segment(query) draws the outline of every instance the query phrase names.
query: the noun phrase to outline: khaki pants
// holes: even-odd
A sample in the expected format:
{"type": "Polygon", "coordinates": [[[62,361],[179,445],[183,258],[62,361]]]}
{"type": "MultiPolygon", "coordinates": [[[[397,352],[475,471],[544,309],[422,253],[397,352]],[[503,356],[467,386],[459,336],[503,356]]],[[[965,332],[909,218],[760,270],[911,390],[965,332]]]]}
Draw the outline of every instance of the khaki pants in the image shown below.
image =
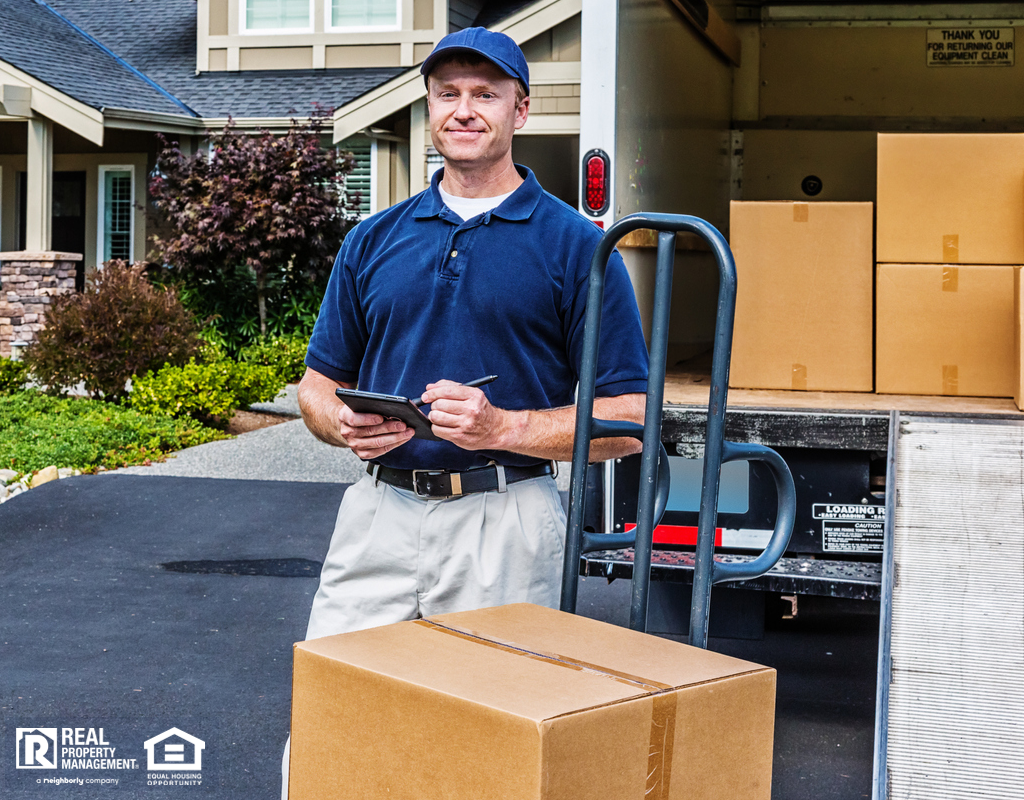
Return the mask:
{"type": "MultiPolygon", "coordinates": [[[[412,493],[375,481],[368,475],[345,491],[307,626],[306,640],[432,615],[528,601],[557,609],[560,597],[565,517],[554,480],[550,476],[509,484],[505,493],[489,492],[442,500],[420,498],[412,493]]],[[[287,800],[289,747],[286,743],[282,770],[283,778],[282,799],[287,800]]]]}

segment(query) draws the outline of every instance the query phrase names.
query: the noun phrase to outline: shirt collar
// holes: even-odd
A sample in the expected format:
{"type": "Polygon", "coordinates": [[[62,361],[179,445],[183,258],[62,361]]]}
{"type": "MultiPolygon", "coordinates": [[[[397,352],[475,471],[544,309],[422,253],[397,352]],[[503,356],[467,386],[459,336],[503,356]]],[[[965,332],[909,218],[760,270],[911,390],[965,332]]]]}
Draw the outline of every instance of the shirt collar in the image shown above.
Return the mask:
{"type": "MultiPolygon", "coordinates": [[[[488,214],[509,221],[520,221],[529,219],[541,198],[542,188],[529,168],[516,164],[516,168],[524,182],[504,201],[488,214]]],[[[443,176],[443,168],[434,171],[430,186],[421,195],[413,214],[414,219],[438,218],[445,207],[437,186],[443,176]]]]}

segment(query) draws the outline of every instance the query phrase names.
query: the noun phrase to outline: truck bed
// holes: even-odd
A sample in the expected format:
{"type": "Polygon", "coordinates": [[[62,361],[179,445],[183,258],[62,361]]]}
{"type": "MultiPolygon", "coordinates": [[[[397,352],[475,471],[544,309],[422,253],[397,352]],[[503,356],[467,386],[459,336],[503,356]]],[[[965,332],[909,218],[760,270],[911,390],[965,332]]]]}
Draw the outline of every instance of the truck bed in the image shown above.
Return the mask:
{"type": "MultiPolygon", "coordinates": [[[[892,410],[917,414],[986,416],[990,415],[1024,417],[1024,412],[1018,410],[1012,398],[963,397],[919,395],[895,395],[854,392],[822,392],[775,390],[730,389],[727,398],[727,408],[743,407],[747,408],[873,412],[886,414],[892,410]]],[[[710,371],[687,366],[670,369],[666,378],[665,403],[675,405],[707,407],[709,397],[710,371]]]]}

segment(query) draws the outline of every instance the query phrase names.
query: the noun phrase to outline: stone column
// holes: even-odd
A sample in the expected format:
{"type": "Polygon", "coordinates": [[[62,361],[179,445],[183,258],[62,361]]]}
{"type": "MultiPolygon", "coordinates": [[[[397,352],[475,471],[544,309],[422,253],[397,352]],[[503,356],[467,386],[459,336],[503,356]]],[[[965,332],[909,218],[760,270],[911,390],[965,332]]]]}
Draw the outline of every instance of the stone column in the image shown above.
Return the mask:
{"type": "Polygon", "coordinates": [[[11,357],[11,342],[32,343],[44,325],[46,313],[55,296],[75,291],[76,262],[83,260],[81,254],[46,251],[18,251],[0,253],[0,356],[11,357]]]}

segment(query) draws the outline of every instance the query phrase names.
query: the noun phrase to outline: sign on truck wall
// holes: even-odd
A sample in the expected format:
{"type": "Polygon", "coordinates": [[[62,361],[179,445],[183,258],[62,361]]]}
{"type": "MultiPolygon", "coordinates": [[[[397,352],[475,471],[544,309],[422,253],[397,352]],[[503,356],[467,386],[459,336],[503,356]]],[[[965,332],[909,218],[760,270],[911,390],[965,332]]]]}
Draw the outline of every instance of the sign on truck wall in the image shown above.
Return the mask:
{"type": "Polygon", "coordinates": [[[927,49],[926,62],[928,67],[959,67],[1014,66],[1014,27],[1004,28],[948,28],[927,30],[927,49]]]}

